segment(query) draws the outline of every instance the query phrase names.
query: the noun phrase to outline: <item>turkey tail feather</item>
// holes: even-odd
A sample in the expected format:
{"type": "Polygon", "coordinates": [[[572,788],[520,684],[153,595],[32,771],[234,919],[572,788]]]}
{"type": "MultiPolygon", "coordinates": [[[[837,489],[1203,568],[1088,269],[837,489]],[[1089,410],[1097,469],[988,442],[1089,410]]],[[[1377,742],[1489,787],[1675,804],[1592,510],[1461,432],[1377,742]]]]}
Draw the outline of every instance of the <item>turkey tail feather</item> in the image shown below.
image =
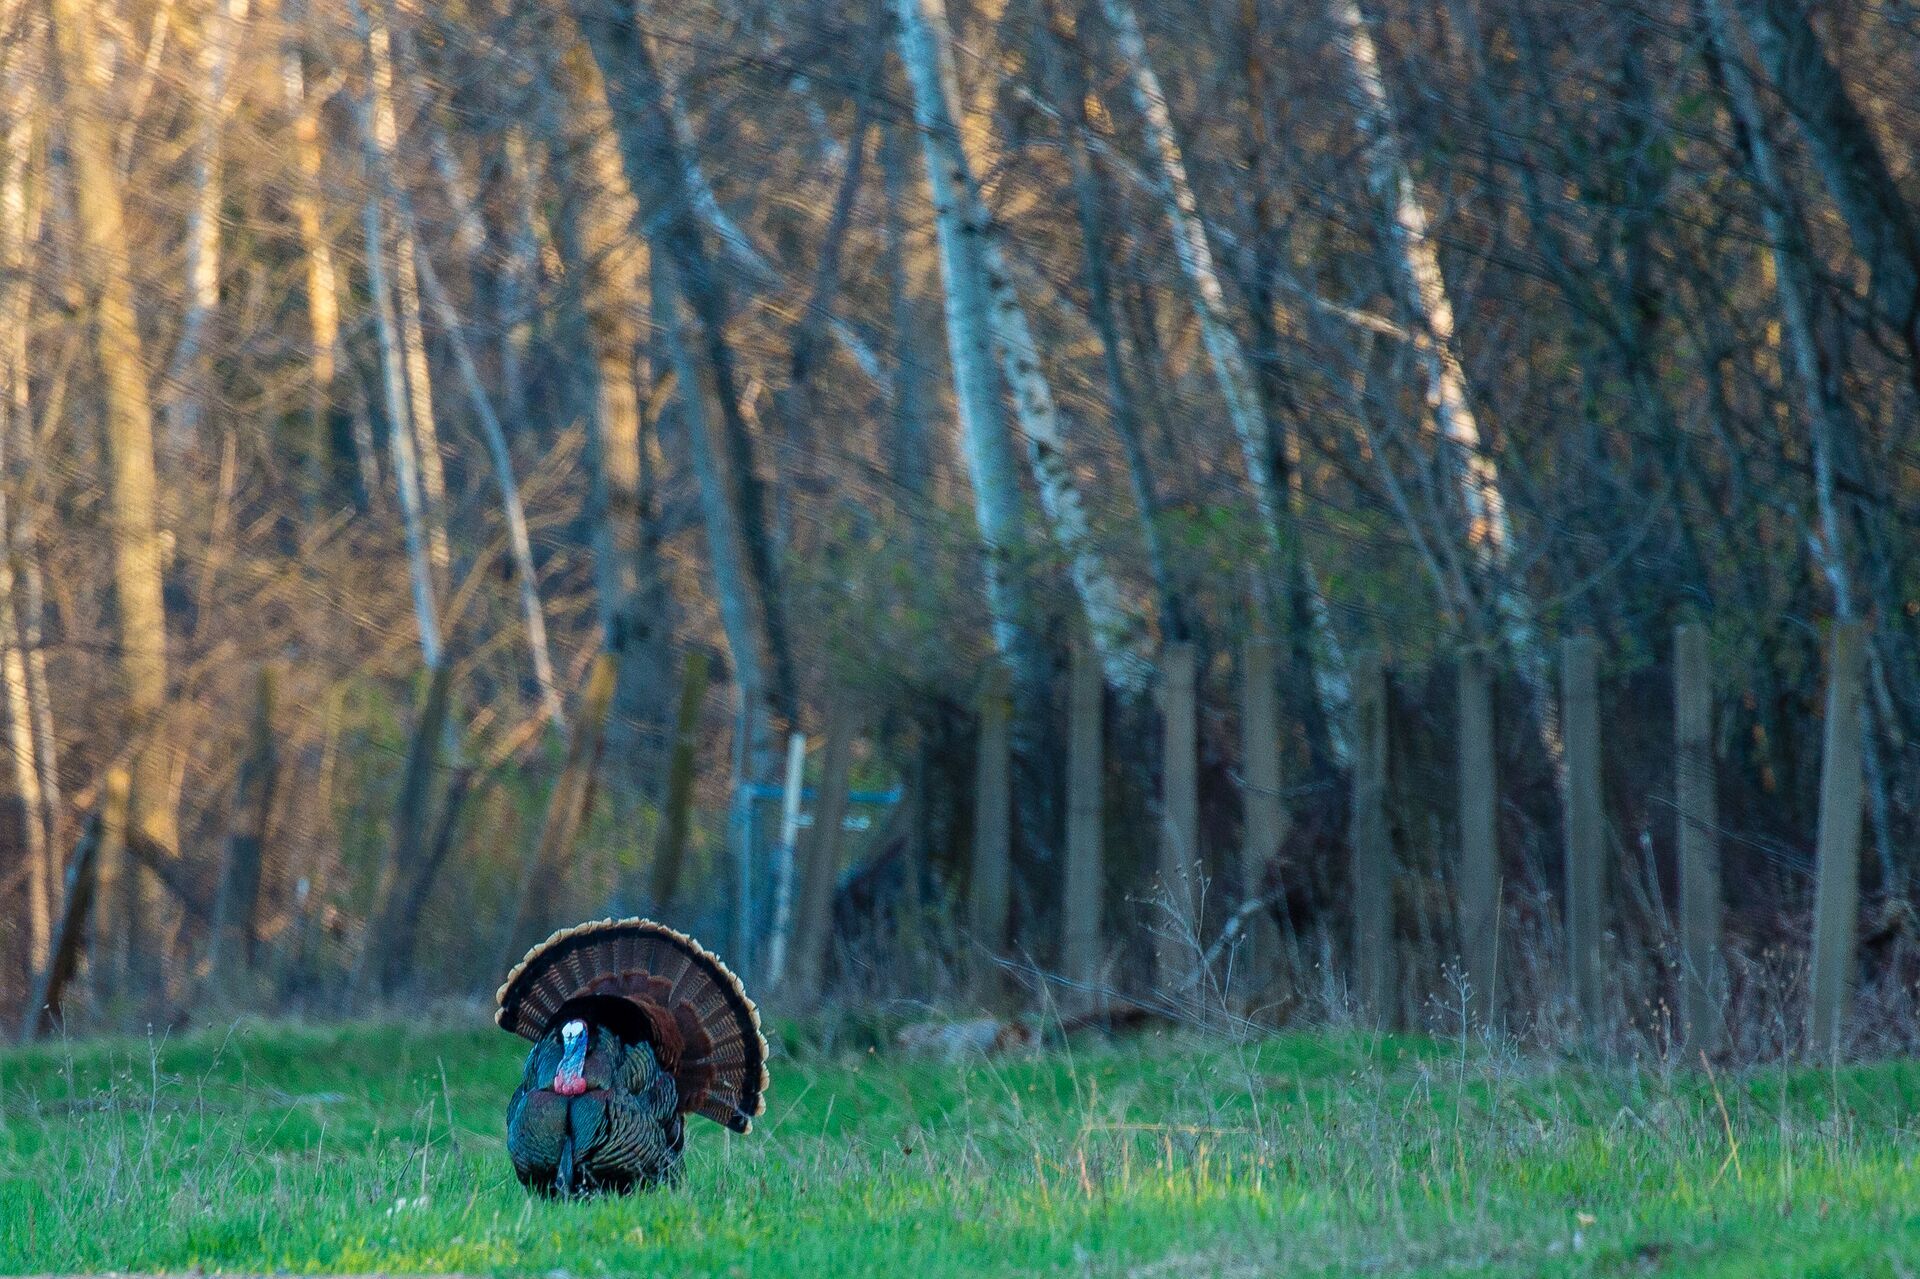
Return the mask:
{"type": "Polygon", "coordinates": [[[734,973],[716,956],[689,936],[648,919],[600,920],[559,930],[530,950],[497,991],[497,1025],[535,1042],[561,1018],[584,1006],[623,1016],[649,1043],[676,1084],[679,1113],[698,1113],[741,1133],[749,1132],[753,1118],[762,1113],[768,1084],[767,1049],[757,1008],[734,973]]]}

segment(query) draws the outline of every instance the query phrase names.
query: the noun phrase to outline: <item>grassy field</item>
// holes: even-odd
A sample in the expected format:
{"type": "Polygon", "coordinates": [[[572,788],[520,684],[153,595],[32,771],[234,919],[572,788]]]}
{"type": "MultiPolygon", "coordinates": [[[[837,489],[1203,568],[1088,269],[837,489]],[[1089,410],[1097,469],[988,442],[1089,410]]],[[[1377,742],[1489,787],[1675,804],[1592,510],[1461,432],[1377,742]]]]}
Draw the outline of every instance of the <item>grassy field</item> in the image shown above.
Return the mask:
{"type": "Polygon", "coordinates": [[[700,1124],[679,1190],[587,1204],[531,1202],[510,1176],[501,1137],[503,1105],[519,1074],[519,1043],[492,1029],[247,1024],[158,1043],[125,1039],[0,1053],[0,1272],[133,1270],[495,1272],[553,1274],[978,1276],[1009,1274],[1910,1276],[1920,1273],[1920,1065],[1901,1063],[1813,1073],[1768,1069],[1715,1080],[1515,1062],[1434,1040],[1285,1035],[1250,1047],[1169,1035],[1080,1044],[1031,1059],[934,1066],[861,1049],[778,1059],[767,1119],[746,1139],[700,1124]]]}

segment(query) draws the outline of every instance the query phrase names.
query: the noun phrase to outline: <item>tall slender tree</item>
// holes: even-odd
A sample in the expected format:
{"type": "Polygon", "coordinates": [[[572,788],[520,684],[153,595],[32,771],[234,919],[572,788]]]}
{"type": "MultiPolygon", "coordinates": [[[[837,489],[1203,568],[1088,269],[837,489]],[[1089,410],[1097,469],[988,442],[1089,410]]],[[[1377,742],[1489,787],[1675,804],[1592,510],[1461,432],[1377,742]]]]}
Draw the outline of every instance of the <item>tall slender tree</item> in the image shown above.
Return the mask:
{"type": "MultiPolygon", "coordinates": [[[[129,741],[132,745],[129,843],[138,840],[162,863],[178,857],[180,847],[173,779],[173,755],[166,720],[169,699],[166,613],[162,589],[164,558],[157,518],[153,412],[145,377],[145,356],[137,321],[126,218],[104,103],[95,9],[87,0],[48,0],[59,71],[60,118],[72,170],[75,210],[94,307],[94,336],[106,416],[106,465],[114,548],[115,606],[129,741]]],[[[166,903],[160,882],[149,873],[142,876],[149,921],[160,940],[170,936],[177,912],[166,903]]]]}

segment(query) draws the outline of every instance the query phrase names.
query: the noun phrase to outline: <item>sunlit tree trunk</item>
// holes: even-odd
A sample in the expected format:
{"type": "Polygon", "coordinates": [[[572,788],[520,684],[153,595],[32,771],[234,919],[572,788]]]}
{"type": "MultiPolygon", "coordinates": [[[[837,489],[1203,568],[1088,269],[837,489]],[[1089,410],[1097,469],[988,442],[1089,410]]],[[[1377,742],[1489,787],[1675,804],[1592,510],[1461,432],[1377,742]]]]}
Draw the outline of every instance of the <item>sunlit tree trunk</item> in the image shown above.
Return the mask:
{"type": "Polygon", "coordinates": [[[186,231],[186,305],[181,333],[168,373],[166,440],[169,449],[181,449],[196,437],[210,394],[206,356],[207,331],[219,306],[220,228],[224,187],[222,179],[222,139],[231,109],[233,74],[249,11],[249,0],[209,0],[200,29],[196,65],[200,118],[192,174],[193,194],[186,231]]]}
{"type": "MultiPolygon", "coordinates": [[[[172,780],[172,752],[167,735],[168,670],[166,618],[162,592],[163,553],[155,516],[154,417],[145,377],[146,363],[137,324],[122,198],[103,109],[94,7],[88,0],[48,0],[60,70],[61,120],[73,177],[75,210],[87,274],[96,298],[95,335],[106,417],[107,488],[114,546],[116,609],[131,750],[132,791],[129,835],[163,860],[178,857],[179,843],[172,780]]],[[[158,881],[149,873],[141,878],[157,940],[164,946],[171,937],[174,911],[165,904],[158,881]]]]}
{"type": "Polygon", "coordinates": [[[22,482],[26,473],[14,451],[32,445],[27,336],[31,297],[29,270],[30,211],[27,184],[38,116],[38,58],[45,35],[34,14],[17,29],[11,5],[0,5],[0,27],[17,32],[14,44],[0,52],[0,109],[5,115],[4,137],[0,137],[0,685],[4,685],[4,715],[27,872],[27,925],[29,969],[37,976],[48,960],[52,919],[58,909],[58,854],[52,848],[41,769],[42,744],[37,739],[28,651],[23,647],[21,623],[24,573],[15,567],[31,561],[35,550],[20,533],[20,519],[9,500],[22,504],[30,500],[22,482]]]}
{"type": "Polygon", "coordinates": [[[1107,259],[1109,249],[1103,194],[1084,138],[1086,86],[1081,75],[1067,73],[1073,53],[1057,39],[1047,53],[1054,81],[1052,90],[1065,116],[1064,140],[1070,163],[1082,244],[1081,266],[1090,304],[1090,317],[1101,348],[1102,366],[1108,390],[1110,422],[1125,459],[1148,564],[1158,598],[1160,631],[1171,640],[1190,640],[1186,608],[1173,577],[1160,524],[1160,500],[1141,432],[1137,401],[1127,371],[1117,323],[1107,259]]]}
{"type": "Polygon", "coordinates": [[[597,605],[603,646],[617,662],[613,735],[664,730],[673,622],[644,468],[645,424],[636,366],[649,290],[646,243],[635,234],[640,209],[626,178],[602,82],[588,50],[577,39],[560,55],[568,95],[564,143],[548,163],[561,189],[559,227],[567,259],[582,264],[575,295],[584,317],[594,375],[586,413],[597,605]]]}
{"type": "Polygon", "coordinates": [[[301,24],[305,13],[295,0],[287,0],[282,12],[287,29],[281,55],[281,80],[285,105],[291,120],[291,144],[296,165],[295,183],[290,202],[299,229],[303,253],[309,341],[310,466],[315,497],[325,492],[330,476],[333,441],[331,422],[335,393],[334,383],[339,349],[339,309],[333,248],[325,228],[321,182],[323,157],[318,102],[310,102],[301,24]]]}

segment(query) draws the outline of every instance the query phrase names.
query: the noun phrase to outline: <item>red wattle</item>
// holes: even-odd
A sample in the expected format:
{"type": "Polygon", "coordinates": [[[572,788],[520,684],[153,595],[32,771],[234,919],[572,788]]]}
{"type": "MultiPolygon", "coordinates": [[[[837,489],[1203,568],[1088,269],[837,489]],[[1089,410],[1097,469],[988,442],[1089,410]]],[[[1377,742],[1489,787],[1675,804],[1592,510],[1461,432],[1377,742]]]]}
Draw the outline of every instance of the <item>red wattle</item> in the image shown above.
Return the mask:
{"type": "Polygon", "coordinates": [[[588,1090],[583,1076],[578,1074],[568,1076],[556,1073],[553,1083],[552,1090],[559,1095],[573,1097],[582,1095],[588,1090]]]}

